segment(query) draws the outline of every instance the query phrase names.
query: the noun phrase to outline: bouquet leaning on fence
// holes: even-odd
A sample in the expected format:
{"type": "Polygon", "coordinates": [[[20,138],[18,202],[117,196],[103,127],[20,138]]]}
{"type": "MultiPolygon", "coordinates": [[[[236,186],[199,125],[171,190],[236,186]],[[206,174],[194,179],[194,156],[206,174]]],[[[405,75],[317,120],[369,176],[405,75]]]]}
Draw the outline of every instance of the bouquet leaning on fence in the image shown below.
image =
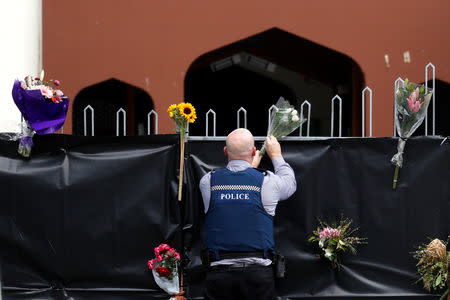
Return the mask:
{"type": "Polygon", "coordinates": [[[422,281],[426,290],[446,290],[439,300],[443,300],[447,295],[447,300],[450,300],[450,251],[447,251],[447,243],[435,238],[427,245],[423,245],[419,246],[417,251],[413,252],[413,257],[419,260],[417,264],[418,272],[420,276],[419,281],[422,281]]]}
{"type": "Polygon", "coordinates": [[[173,104],[169,106],[168,110],[169,116],[175,123],[177,132],[180,136],[180,158],[179,179],[178,200],[181,201],[182,197],[182,188],[184,164],[185,137],[188,123],[194,123],[197,117],[196,111],[191,103],[182,102],[178,104],[173,104]]]}
{"type": "MultiPolygon", "coordinates": [[[[270,118],[270,123],[269,123],[267,136],[273,136],[278,139],[281,137],[288,135],[298,128],[307,120],[303,116],[298,114],[297,110],[286,100],[281,96],[275,105],[275,109],[271,111],[270,118]]],[[[265,142],[260,151],[260,155],[265,155],[265,142]]]]}
{"type": "Polygon", "coordinates": [[[44,70],[38,79],[31,76],[25,77],[24,81],[15,81],[13,86],[12,95],[15,103],[20,111],[25,122],[22,126],[22,133],[17,135],[20,140],[18,149],[18,153],[24,157],[30,157],[33,144],[32,139],[35,133],[41,135],[57,132],[61,128],[65,121],[68,108],[69,100],[59,88],[60,82],[57,80],[44,81],[44,70]]]}
{"type": "Polygon", "coordinates": [[[398,152],[392,157],[391,162],[396,166],[394,176],[393,185],[393,189],[396,189],[399,168],[403,166],[403,155],[407,139],[408,139],[421,124],[426,116],[428,107],[432,94],[431,89],[426,90],[424,85],[420,86],[410,82],[406,79],[403,86],[399,86],[395,94],[395,110],[396,112],[395,123],[399,137],[397,149],[398,152]]]}
{"type": "Polygon", "coordinates": [[[175,249],[166,244],[161,244],[155,248],[154,247],[155,258],[148,261],[148,267],[152,270],[152,274],[158,286],[170,295],[175,296],[170,299],[175,299],[179,300],[186,299],[181,295],[185,293],[180,289],[179,270],[180,256],[175,249]]]}
{"type": "Polygon", "coordinates": [[[339,254],[350,250],[352,254],[356,254],[356,246],[362,244],[367,244],[367,238],[364,238],[352,236],[359,228],[352,228],[351,225],[353,221],[349,219],[343,219],[341,216],[341,219],[337,225],[331,226],[323,221],[319,220],[319,225],[315,231],[313,231],[313,235],[309,238],[309,242],[317,242],[320,249],[320,256],[324,257],[330,261],[333,269],[339,266],[339,254]]]}

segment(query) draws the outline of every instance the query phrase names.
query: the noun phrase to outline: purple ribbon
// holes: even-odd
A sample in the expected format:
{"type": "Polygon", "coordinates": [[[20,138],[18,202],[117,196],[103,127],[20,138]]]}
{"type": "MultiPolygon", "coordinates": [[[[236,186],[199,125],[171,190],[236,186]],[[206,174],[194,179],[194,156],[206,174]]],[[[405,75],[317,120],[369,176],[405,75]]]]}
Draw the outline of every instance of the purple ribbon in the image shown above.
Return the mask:
{"type": "Polygon", "coordinates": [[[40,90],[24,90],[21,86],[20,82],[16,80],[13,87],[12,94],[14,101],[22,114],[23,117],[29,124],[37,134],[41,135],[56,132],[61,128],[65,121],[69,104],[69,98],[63,98],[61,102],[57,103],[52,102],[50,99],[45,99],[40,90]]]}

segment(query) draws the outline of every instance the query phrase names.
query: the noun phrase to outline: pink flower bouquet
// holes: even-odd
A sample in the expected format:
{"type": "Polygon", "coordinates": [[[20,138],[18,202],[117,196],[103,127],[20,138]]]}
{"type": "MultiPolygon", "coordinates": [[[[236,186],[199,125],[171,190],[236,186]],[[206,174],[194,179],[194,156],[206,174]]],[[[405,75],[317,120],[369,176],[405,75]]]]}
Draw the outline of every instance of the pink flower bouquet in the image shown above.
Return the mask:
{"type": "Polygon", "coordinates": [[[356,250],[355,246],[361,244],[365,244],[367,239],[365,238],[356,237],[352,236],[359,228],[351,228],[352,220],[342,218],[337,225],[331,226],[324,222],[319,220],[320,224],[309,239],[310,242],[317,242],[320,249],[320,256],[328,259],[331,263],[333,268],[339,267],[339,254],[349,250],[354,254],[356,254],[356,250]]]}
{"type": "Polygon", "coordinates": [[[396,188],[399,168],[403,166],[403,155],[406,141],[422,123],[427,113],[428,106],[432,95],[431,89],[426,90],[424,85],[420,86],[410,82],[406,79],[403,86],[399,86],[395,94],[395,107],[396,115],[395,122],[399,139],[397,149],[398,152],[392,157],[391,162],[396,166],[393,183],[393,189],[396,188]]]}

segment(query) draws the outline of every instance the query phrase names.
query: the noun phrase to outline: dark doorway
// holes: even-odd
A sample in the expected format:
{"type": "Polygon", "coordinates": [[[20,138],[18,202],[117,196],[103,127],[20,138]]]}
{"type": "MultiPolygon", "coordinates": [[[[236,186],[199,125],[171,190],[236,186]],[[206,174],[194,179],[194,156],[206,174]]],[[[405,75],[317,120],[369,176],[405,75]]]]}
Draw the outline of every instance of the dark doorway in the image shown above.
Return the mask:
{"type": "MultiPolygon", "coordinates": [[[[121,108],[126,111],[127,128],[126,131],[127,135],[146,135],[148,131],[147,115],[152,111],[154,107],[152,99],[145,91],[139,88],[125,83],[116,79],[110,79],[83,89],[76,97],[73,106],[73,135],[84,135],[84,110],[89,104],[94,110],[94,127],[96,136],[109,136],[116,135],[116,113],[121,108]]],[[[87,134],[91,135],[91,113],[87,109],[87,134]]],[[[154,133],[155,126],[152,118],[151,133],[154,133]]],[[[120,114],[120,126],[121,126],[124,115],[120,114]]],[[[121,136],[124,127],[119,127],[121,136]]]]}
{"type": "MultiPolygon", "coordinates": [[[[237,112],[241,106],[247,111],[247,128],[255,135],[265,136],[267,132],[267,110],[281,96],[287,99],[295,99],[294,93],[286,86],[281,83],[272,80],[266,77],[245,69],[237,65],[235,65],[218,72],[211,72],[208,70],[200,70],[194,71],[191,75],[190,84],[193,86],[201,86],[204,88],[193,89],[187,97],[195,106],[199,117],[198,122],[190,127],[190,135],[205,135],[205,114],[210,109],[214,110],[217,115],[216,129],[217,135],[223,135],[237,128],[237,112]]],[[[244,121],[244,114],[241,112],[240,119],[242,125],[244,121]]]]}
{"type": "MultiPolygon", "coordinates": [[[[281,96],[288,100],[298,109],[305,99],[312,104],[310,136],[330,136],[330,126],[331,100],[336,94],[341,97],[343,106],[342,131],[343,136],[357,136],[361,134],[361,91],[364,86],[364,77],[357,63],[347,56],[277,28],[274,28],[202,55],[192,63],[185,77],[185,99],[197,108],[198,120],[190,129],[190,135],[205,135],[205,114],[211,108],[217,113],[217,135],[225,135],[237,127],[237,111],[241,106],[248,111],[247,127],[255,135],[266,136],[268,118],[268,110],[281,96]]],[[[299,135],[297,130],[293,135],[299,135]]],[[[337,115],[334,120],[339,121],[337,115]]],[[[338,129],[337,122],[334,127],[338,129]]]]}
{"type": "MultiPolygon", "coordinates": [[[[450,122],[447,115],[450,110],[450,83],[437,79],[435,81],[435,120],[435,135],[450,136],[450,122]]],[[[434,103],[430,102],[427,113],[428,115],[428,135],[433,135],[433,104],[434,103]]],[[[418,136],[425,135],[425,119],[424,122],[419,126],[413,135],[418,136]]],[[[428,87],[432,88],[432,80],[429,80],[427,84],[428,87]]]]}

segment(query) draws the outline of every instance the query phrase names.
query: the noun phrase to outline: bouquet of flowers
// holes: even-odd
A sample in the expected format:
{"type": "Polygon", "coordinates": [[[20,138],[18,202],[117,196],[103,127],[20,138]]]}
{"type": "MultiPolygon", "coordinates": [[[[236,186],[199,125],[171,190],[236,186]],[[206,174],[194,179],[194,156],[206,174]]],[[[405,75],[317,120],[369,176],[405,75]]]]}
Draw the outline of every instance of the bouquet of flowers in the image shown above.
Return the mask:
{"type": "Polygon", "coordinates": [[[366,238],[356,237],[352,236],[359,228],[351,228],[352,220],[342,218],[336,226],[331,226],[319,219],[320,224],[309,239],[309,242],[317,242],[321,252],[320,255],[324,257],[330,261],[333,269],[339,266],[339,254],[349,250],[354,254],[356,254],[356,245],[364,244],[368,243],[366,238]]]}
{"type": "Polygon", "coordinates": [[[432,95],[431,89],[426,90],[424,85],[420,86],[410,82],[406,79],[404,82],[404,86],[399,86],[395,94],[395,107],[396,115],[395,122],[399,139],[397,148],[398,152],[392,157],[391,162],[396,166],[393,183],[393,189],[396,188],[399,169],[403,163],[403,154],[406,142],[406,141],[422,123],[427,113],[428,106],[432,95]]]}
{"type": "MultiPolygon", "coordinates": [[[[180,297],[183,292],[180,293],[180,289],[178,268],[180,261],[180,256],[175,249],[166,244],[161,244],[155,248],[154,247],[155,258],[148,261],[148,266],[152,271],[153,276],[158,286],[169,294],[178,297],[180,297]]],[[[182,296],[181,299],[185,299],[182,296]]],[[[181,298],[174,298],[179,299],[181,298]]]]}
{"type": "Polygon", "coordinates": [[[447,288],[440,299],[442,300],[447,294],[447,299],[450,299],[450,253],[446,248],[448,244],[438,239],[434,239],[427,245],[423,245],[419,246],[417,251],[413,252],[413,257],[418,260],[417,266],[420,277],[419,281],[422,281],[426,290],[430,291],[431,289],[436,290],[447,288]]]}
{"type": "Polygon", "coordinates": [[[31,153],[31,149],[33,145],[32,138],[36,132],[39,135],[57,132],[61,128],[65,121],[68,108],[69,98],[66,97],[61,90],[57,88],[61,83],[57,80],[44,81],[44,72],[43,69],[39,78],[30,76],[25,77],[24,81],[20,81],[16,80],[13,86],[12,95],[15,103],[19,109],[25,121],[26,126],[23,129],[23,134],[20,139],[18,153],[24,157],[29,157],[31,153]]]}
{"type": "MultiPolygon", "coordinates": [[[[307,120],[303,116],[298,114],[297,110],[286,100],[282,96],[275,105],[276,109],[272,110],[270,117],[270,122],[268,128],[268,136],[273,136],[278,139],[281,137],[288,135],[298,128],[307,120]]],[[[264,155],[265,151],[265,142],[260,151],[260,156],[264,155]]]]}
{"type": "Polygon", "coordinates": [[[178,105],[174,104],[170,105],[168,109],[169,117],[174,121],[176,126],[176,130],[180,135],[180,160],[179,181],[178,200],[181,201],[182,193],[183,170],[184,166],[184,154],[185,138],[187,123],[194,123],[197,117],[195,109],[191,103],[180,102],[178,105]]]}

